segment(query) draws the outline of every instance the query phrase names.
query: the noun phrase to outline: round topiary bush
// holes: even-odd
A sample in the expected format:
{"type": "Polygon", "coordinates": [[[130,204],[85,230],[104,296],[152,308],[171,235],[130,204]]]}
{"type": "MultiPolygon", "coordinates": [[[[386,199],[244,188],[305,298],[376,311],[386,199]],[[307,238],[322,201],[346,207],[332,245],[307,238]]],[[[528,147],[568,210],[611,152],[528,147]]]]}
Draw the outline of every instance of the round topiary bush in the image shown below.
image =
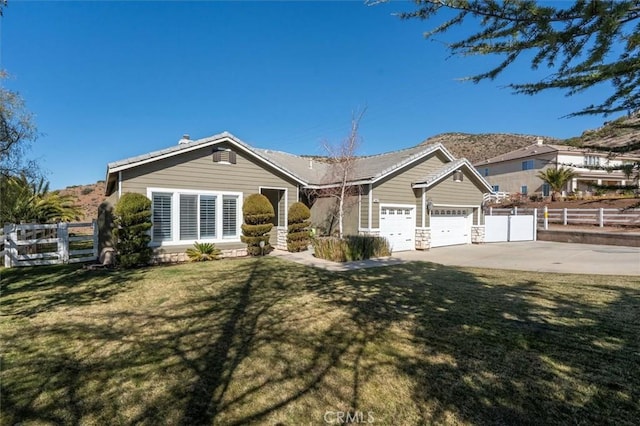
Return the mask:
{"type": "Polygon", "coordinates": [[[288,251],[293,252],[298,252],[307,250],[310,240],[310,232],[309,228],[311,224],[310,218],[311,214],[310,209],[304,204],[300,202],[296,202],[291,205],[288,211],[288,223],[287,246],[288,251]]]}
{"type": "Polygon", "coordinates": [[[247,250],[249,255],[256,256],[269,253],[272,249],[269,243],[270,233],[273,226],[272,221],[275,215],[273,207],[270,202],[264,195],[258,194],[252,194],[246,198],[243,204],[243,214],[244,222],[242,225],[242,232],[241,241],[247,244],[247,250]],[[260,247],[260,241],[264,241],[264,248],[260,247]]]}
{"type": "Polygon", "coordinates": [[[148,264],[151,259],[152,250],[149,246],[151,238],[148,232],[152,226],[151,215],[151,202],[146,196],[136,193],[124,193],[116,205],[114,212],[114,231],[113,231],[116,253],[116,260],[118,264],[126,268],[140,266],[148,264]]]}

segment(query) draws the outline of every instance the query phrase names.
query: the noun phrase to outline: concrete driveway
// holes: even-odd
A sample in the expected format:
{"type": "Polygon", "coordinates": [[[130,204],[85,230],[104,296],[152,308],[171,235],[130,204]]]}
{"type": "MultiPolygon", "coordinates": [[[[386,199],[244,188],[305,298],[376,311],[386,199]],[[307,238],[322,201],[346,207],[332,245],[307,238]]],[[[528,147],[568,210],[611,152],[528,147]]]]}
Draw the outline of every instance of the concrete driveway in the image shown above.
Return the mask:
{"type": "Polygon", "coordinates": [[[463,245],[435,248],[428,251],[408,251],[394,253],[392,257],[342,263],[338,263],[316,258],[308,251],[297,253],[276,250],[270,254],[309,266],[334,271],[346,271],[374,267],[393,265],[411,261],[426,261],[451,266],[460,266],[547,272],[613,275],[633,275],[640,276],[640,247],[631,247],[564,243],[541,241],[530,242],[494,243],[475,245],[463,245]]]}
{"type": "Polygon", "coordinates": [[[621,275],[640,275],[640,247],[632,247],[563,243],[540,241],[530,242],[492,243],[477,245],[464,245],[435,248],[428,251],[411,251],[394,253],[392,257],[407,261],[427,261],[452,266],[464,266],[533,271],[588,274],[621,275]]]}

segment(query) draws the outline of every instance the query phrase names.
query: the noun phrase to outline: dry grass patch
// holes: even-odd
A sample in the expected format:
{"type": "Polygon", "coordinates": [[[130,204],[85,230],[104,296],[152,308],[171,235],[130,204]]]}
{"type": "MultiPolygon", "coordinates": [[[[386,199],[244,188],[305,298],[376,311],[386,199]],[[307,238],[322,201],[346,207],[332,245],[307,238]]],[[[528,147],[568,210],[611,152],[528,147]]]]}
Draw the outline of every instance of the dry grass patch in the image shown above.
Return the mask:
{"type": "Polygon", "coordinates": [[[3,270],[0,333],[4,345],[2,365],[2,424],[323,424],[326,411],[370,414],[378,424],[575,423],[634,424],[640,411],[640,283],[633,277],[598,277],[452,268],[426,263],[415,263],[344,273],[329,273],[271,258],[263,258],[159,267],[129,271],[88,271],[69,266],[3,270]]]}

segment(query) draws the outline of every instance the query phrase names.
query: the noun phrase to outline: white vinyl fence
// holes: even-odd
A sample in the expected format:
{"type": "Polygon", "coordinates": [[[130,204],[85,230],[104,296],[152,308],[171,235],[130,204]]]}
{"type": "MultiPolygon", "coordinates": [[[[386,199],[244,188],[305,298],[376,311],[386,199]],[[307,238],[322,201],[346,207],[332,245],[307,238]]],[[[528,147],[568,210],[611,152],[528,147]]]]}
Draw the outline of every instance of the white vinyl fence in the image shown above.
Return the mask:
{"type": "Polygon", "coordinates": [[[98,257],[98,230],[96,221],[84,223],[33,224],[6,224],[3,229],[1,240],[5,248],[0,253],[4,255],[4,267],[11,267],[73,263],[95,261],[98,257]]]}
{"type": "Polygon", "coordinates": [[[607,226],[633,226],[640,227],[640,209],[630,209],[626,210],[598,208],[590,209],[570,209],[566,208],[562,209],[541,209],[521,208],[515,207],[512,209],[489,208],[488,216],[498,216],[511,215],[515,216],[532,214],[537,210],[538,223],[543,226],[543,229],[548,229],[548,223],[555,223],[565,225],[593,225],[602,227],[607,226]]]}
{"type": "Polygon", "coordinates": [[[537,212],[533,211],[534,215],[491,215],[485,216],[485,237],[484,242],[530,241],[536,241],[537,222],[536,217],[537,212]]]}

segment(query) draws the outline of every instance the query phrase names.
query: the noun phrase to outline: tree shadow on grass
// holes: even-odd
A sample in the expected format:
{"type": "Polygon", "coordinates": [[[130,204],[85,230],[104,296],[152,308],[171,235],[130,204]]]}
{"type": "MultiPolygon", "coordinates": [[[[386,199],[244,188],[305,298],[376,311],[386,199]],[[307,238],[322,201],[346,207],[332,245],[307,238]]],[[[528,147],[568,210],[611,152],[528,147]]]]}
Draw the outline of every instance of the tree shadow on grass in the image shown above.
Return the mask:
{"type": "MultiPolygon", "coordinates": [[[[242,424],[258,421],[325,386],[324,378],[333,371],[350,344],[339,318],[325,318],[322,311],[301,312],[307,302],[305,292],[296,279],[315,279],[302,267],[282,268],[282,263],[261,259],[235,263],[225,271],[207,277],[201,276],[184,291],[193,292],[188,298],[163,302],[162,309],[117,310],[107,307],[91,311],[90,316],[61,318],[52,323],[27,325],[6,334],[10,356],[7,365],[3,407],[11,421],[47,421],[62,424],[76,424],[88,421],[133,424],[242,424]]],[[[27,314],[22,310],[16,309],[19,317],[27,314]]]]}
{"type": "MultiPolygon", "coordinates": [[[[322,423],[325,411],[373,412],[379,424],[484,423],[532,424],[574,422],[578,419],[594,423],[627,422],[638,412],[638,379],[640,286],[574,283],[575,279],[556,274],[552,285],[547,275],[528,273],[526,279],[511,272],[478,272],[420,262],[342,273],[328,272],[267,258],[193,266],[173,266],[161,271],[157,278],[179,277],[179,284],[165,291],[147,279],[143,284],[151,288],[132,305],[114,306],[106,293],[102,304],[88,305],[84,297],[77,298],[78,306],[48,320],[36,313],[61,306],[47,293],[43,301],[14,302],[9,320],[21,324],[3,333],[6,341],[2,375],[3,423],[43,421],[59,424],[101,423],[136,424],[173,424],[322,423]],[[38,305],[39,310],[23,309],[21,303],[38,305]]],[[[51,289],[65,289],[63,276],[51,289]]]]}
{"type": "Polygon", "coordinates": [[[127,290],[137,281],[142,280],[148,268],[125,270],[93,270],[83,269],[82,265],[61,265],[28,267],[5,269],[0,272],[0,310],[6,315],[17,315],[29,317],[41,312],[46,312],[56,307],[85,305],[100,302],[105,302],[115,295],[127,290]]]}
{"type": "MultiPolygon", "coordinates": [[[[480,276],[466,270],[425,263],[412,263],[374,271],[360,271],[350,274],[341,289],[313,288],[319,294],[350,310],[353,320],[359,324],[375,324],[379,327],[408,320],[415,352],[394,354],[394,365],[414,381],[413,401],[420,414],[420,423],[448,423],[561,424],[578,420],[593,423],[633,424],[639,412],[640,366],[640,287],[574,283],[578,276],[572,276],[566,289],[558,289],[565,277],[558,274],[555,284],[553,278],[540,274],[538,279],[513,282],[513,273],[480,276]]],[[[396,423],[399,419],[392,413],[383,422],[396,423]]]]}

